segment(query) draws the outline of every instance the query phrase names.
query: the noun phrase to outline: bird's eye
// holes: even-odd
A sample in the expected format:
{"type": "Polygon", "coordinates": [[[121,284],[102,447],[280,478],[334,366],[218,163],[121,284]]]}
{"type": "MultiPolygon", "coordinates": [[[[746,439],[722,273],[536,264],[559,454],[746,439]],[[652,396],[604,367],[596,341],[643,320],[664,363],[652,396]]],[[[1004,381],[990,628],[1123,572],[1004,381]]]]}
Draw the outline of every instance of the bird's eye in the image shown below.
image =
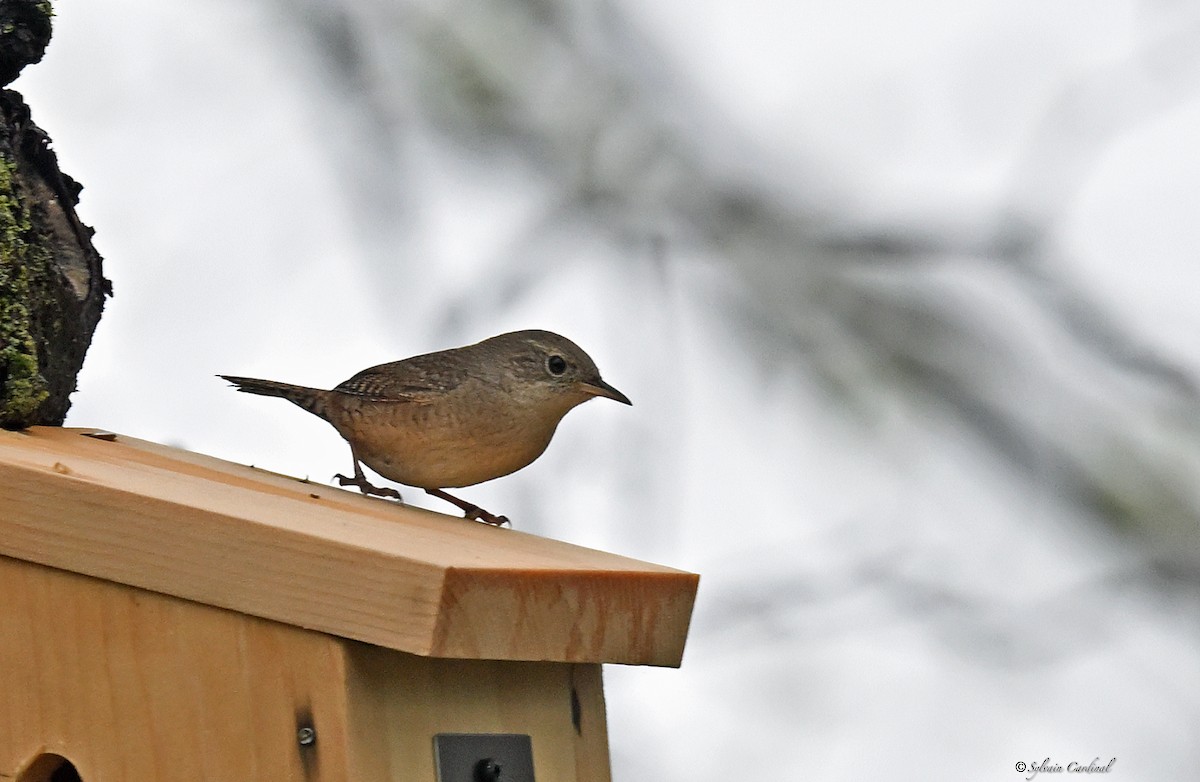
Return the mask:
{"type": "Polygon", "coordinates": [[[567,371],[567,363],[563,357],[559,355],[552,355],[548,357],[546,364],[547,369],[553,376],[561,376],[567,371]]]}

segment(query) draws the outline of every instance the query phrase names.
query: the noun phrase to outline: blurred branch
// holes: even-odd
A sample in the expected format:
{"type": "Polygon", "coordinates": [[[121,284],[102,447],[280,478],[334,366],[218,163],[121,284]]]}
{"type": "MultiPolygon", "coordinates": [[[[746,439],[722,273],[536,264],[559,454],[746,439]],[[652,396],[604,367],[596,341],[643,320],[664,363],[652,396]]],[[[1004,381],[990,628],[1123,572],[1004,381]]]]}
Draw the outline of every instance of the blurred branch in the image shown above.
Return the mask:
{"type": "Polygon", "coordinates": [[[1166,614],[1170,622],[1191,627],[1199,617],[1196,584],[1164,584],[1141,568],[1111,569],[1075,583],[1023,599],[994,593],[966,593],[958,582],[940,583],[906,570],[894,551],[863,557],[840,567],[824,562],[812,568],[794,567],[783,576],[763,572],[762,562],[771,560],[776,551],[759,551],[755,566],[726,569],[746,574],[745,579],[723,583],[711,593],[695,623],[721,629],[704,635],[712,640],[706,653],[719,656],[729,651],[723,645],[742,648],[760,643],[777,645],[791,638],[811,644],[873,637],[913,623],[942,638],[966,660],[1017,670],[1077,662],[1081,655],[1105,645],[1122,643],[1124,627],[1119,618],[1127,608],[1134,616],[1146,611],[1166,614]]]}
{"type": "MultiPolygon", "coordinates": [[[[980,221],[959,214],[951,203],[937,221],[917,217],[910,225],[872,225],[835,207],[813,209],[802,171],[789,178],[789,192],[767,182],[767,164],[710,109],[682,92],[650,45],[607,3],[482,2],[393,4],[346,1],[356,25],[358,54],[337,61],[359,71],[349,82],[362,85],[364,106],[387,105],[387,96],[406,95],[413,113],[445,142],[483,162],[500,157],[541,177],[560,198],[520,246],[498,251],[490,277],[462,293],[454,312],[469,312],[474,301],[512,300],[562,264],[561,244],[544,240],[545,232],[589,236],[622,251],[633,237],[661,238],[666,252],[717,260],[736,272],[744,291],[723,292],[732,325],[747,327],[748,342],[766,358],[783,353],[823,380],[852,408],[870,416],[875,406],[901,396],[913,408],[954,415],[1027,475],[1031,483],[1048,485],[1091,508],[1098,518],[1147,532],[1168,555],[1200,563],[1200,411],[1196,381],[1178,362],[1137,338],[1059,270],[1047,241],[1084,174],[1118,133],[1196,92],[1200,29],[1195,24],[1147,43],[1132,59],[1083,76],[1047,116],[1013,175],[1011,199],[980,221]]],[[[661,262],[645,252],[627,262],[661,262]]]]}

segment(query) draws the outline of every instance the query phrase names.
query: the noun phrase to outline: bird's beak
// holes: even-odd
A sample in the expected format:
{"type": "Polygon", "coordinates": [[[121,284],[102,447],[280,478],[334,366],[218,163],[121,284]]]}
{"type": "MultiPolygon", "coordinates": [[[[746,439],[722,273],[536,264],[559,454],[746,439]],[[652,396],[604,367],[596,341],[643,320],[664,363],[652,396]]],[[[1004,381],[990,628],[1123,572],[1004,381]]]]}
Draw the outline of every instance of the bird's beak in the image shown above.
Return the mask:
{"type": "Polygon", "coordinates": [[[580,389],[586,393],[611,399],[627,405],[632,405],[632,403],[621,391],[598,378],[594,380],[580,383],[580,389]]]}

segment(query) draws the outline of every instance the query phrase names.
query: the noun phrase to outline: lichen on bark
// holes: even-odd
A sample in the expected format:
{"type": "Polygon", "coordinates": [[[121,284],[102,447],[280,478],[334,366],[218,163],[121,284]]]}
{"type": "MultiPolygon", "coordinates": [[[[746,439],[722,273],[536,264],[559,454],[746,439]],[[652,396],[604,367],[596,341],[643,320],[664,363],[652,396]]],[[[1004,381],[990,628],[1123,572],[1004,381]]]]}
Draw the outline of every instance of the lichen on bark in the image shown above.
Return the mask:
{"type": "Polygon", "coordinates": [[[31,419],[49,395],[46,379],[40,373],[32,320],[36,306],[31,306],[34,289],[31,278],[48,265],[47,252],[39,249],[37,238],[30,235],[32,229],[28,210],[15,188],[15,162],[0,158],[0,426],[11,427],[31,419]]]}

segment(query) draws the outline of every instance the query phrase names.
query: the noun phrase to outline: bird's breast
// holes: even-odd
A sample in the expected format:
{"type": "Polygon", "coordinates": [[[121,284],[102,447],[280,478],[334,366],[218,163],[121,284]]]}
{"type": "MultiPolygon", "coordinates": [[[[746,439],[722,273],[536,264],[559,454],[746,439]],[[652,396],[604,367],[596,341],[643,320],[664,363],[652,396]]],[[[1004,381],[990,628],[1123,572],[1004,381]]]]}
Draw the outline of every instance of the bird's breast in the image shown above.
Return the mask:
{"type": "Polygon", "coordinates": [[[544,452],[563,414],[545,415],[508,402],[448,395],[444,400],[421,404],[402,401],[373,401],[349,395],[340,395],[330,421],[353,447],[359,459],[377,473],[393,481],[422,488],[449,488],[467,486],[500,477],[525,467],[544,452]]]}

